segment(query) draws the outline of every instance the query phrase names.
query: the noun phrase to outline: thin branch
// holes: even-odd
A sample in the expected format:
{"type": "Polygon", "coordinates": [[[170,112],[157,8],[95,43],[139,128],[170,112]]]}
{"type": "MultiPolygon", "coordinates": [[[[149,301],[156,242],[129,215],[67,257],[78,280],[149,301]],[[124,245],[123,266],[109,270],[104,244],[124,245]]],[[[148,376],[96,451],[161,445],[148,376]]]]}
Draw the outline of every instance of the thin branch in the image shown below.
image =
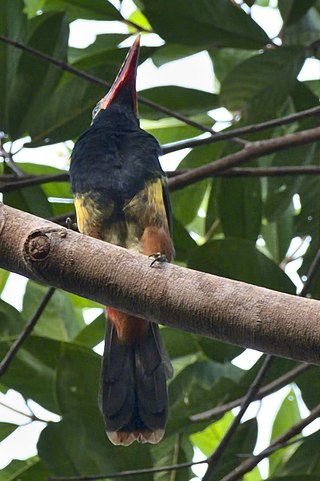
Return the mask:
{"type": "Polygon", "coordinates": [[[119,478],[136,475],[175,471],[175,470],[188,468],[197,465],[207,463],[207,460],[201,460],[203,461],[189,462],[169,466],[150,468],[146,468],[134,470],[119,471],[119,472],[103,474],[95,475],[87,475],[81,476],[77,475],[73,476],[52,476],[48,477],[48,481],[94,481],[102,479],[113,478],[119,478]]]}
{"type": "Polygon", "coordinates": [[[244,461],[238,466],[228,474],[219,481],[236,481],[242,477],[246,473],[250,471],[263,459],[267,457],[276,450],[281,448],[284,444],[298,434],[307,426],[320,416],[320,403],[314,408],[312,409],[309,415],[304,419],[298,422],[292,426],[283,434],[278,437],[265,449],[258,454],[251,456],[244,461]]]}
{"type": "Polygon", "coordinates": [[[21,180],[15,178],[14,180],[9,179],[9,181],[4,178],[0,175],[0,188],[1,192],[10,192],[19,189],[47,183],[56,182],[64,182],[69,181],[69,172],[56,174],[46,175],[40,175],[28,176],[24,178],[20,178],[21,180]]]}
{"type": "Polygon", "coordinates": [[[34,315],[30,321],[25,327],[10,348],[8,352],[1,362],[0,365],[0,377],[4,375],[13,359],[16,354],[32,331],[38,321],[40,317],[55,291],[55,287],[50,287],[47,292],[42,301],[38,307],[34,315]]]}
{"type": "Polygon", "coordinates": [[[208,459],[208,467],[206,472],[203,478],[203,481],[209,481],[211,478],[216,468],[231,440],[236,431],[240,424],[242,418],[248,407],[251,403],[259,388],[264,378],[274,359],[274,357],[270,355],[267,355],[253,382],[251,384],[245,396],[241,405],[240,410],[232,422],[230,426],[224,435],[221,441],[215,450],[208,459]]]}
{"type": "MultiPolygon", "coordinates": [[[[296,377],[310,369],[316,367],[308,364],[301,364],[273,381],[260,388],[253,398],[252,401],[260,400],[287,385],[295,379],[296,377]]],[[[244,397],[239,398],[204,412],[193,415],[189,418],[191,422],[196,422],[208,420],[220,416],[242,404],[244,400],[244,397]]]]}
{"type": "Polygon", "coordinates": [[[260,123],[250,125],[226,131],[218,132],[211,136],[204,138],[199,138],[189,139],[164,145],[162,149],[163,154],[165,154],[188,148],[192,148],[223,140],[227,140],[236,136],[242,136],[246,134],[250,134],[276,127],[292,123],[302,119],[315,116],[320,115],[320,106],[316,106],[290,115],[260,123]]]}
{"type": "Polygon", "coordinates": [[[171,190],[176,190],[204,179],[210,177],[215,173],[223,171],[250,160],[285,149],[295,147],[320,140],[320,127],[301,131],[272,139],[252,142],[246,147],[241,150],[209,163],[191,171],[169,179],[169,185],[171,190]]]}
{"type": "Polygon", "coordinates": [[[33,413],[26,413],[19,410],[0,401],[0,405],[18,414],[26,417],[30,419],[31,422],[36,421],[45,423],[49,422],[45,420],[38,417],[33,413]]]}
{"type": "MultiPolygon", "coordinates": [[[[78,69],[70,65],[66,62],[53,57],[29,46],[2,35],[0,35],[0,41],[27,52],[43,60],[52,64],[61,69],[90,82],[105,88],[111,88],[111,83],[100,79],[84,71],[78,69]]],[[[201,124],[181,114],[156,103],[139,95],[139,102],[167,115],[175,118],[187,124],[196,128],[201,131],[214,133],[213,129],[207,126],[201,124]]]]}
{"type": "Polygon", "coordinates": [[[311,265],[307,274],[307,279],[299,295],[304,298],[308,293],[313,282],[320,268],[320,249],[319,249],[311,265]]]}

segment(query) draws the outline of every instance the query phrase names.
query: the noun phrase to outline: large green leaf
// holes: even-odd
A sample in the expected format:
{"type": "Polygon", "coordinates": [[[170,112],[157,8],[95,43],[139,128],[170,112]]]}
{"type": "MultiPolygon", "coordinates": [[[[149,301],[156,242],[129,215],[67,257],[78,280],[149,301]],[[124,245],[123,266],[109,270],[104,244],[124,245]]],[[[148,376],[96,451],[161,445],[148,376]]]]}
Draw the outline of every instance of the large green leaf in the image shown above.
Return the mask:
{"type": "Polygon", "coordinates": [[[200,0],[190,0],[186,2],[179,0],[174,1],[164,0],[160,2],[156,0],[143,0],[144,8],[143,12],[157,33],[169,42],[194,46],[211,47],[227,47],[257,49],[268,43],[268,38],[265,33],[243,10],[226,0],[216,0],[212,1],[200,0]]]}
{"type": "MultiPolygon", "coordinates": [[[[281,435],[297,422],[300,421],[301,417],[297,398],[293,389],[291,388],[289,392],[283,401],[278,412],[273,425],[271,437],[271,441],[281,435]]],[[[282,465],[284,465],[297,448],[297,445],[291,445],[272,454],[269,458],[269,471],[272,475],[277,473],[282,465]]]]}
{"type": "Polygon", "coordinates": [[[320,389],[320,375],[319,377],[320,372],[318,367],[314,366],[312,369],[308,370],[300,376],[298,377],[296,382],[302,394],[302,397],[305,403],[310,410],[314,407],[319,403],[320,389]]]}
{"type": "MultiPolygon", "coordinates": [[[[92,475],[106,473],[112,473],[126,469],[136,469],[148,467],[153,465],[149,446],[135,443],[127,447],[114,446],[108,441],[104,430],[102,418],[95,413],[82,410],[67,415],[58,423],[51,423],[42,431],[38,444],[39,456],[51,474],[63,476],[70,475],[92,475]]],[[[139,475],[139,480],[150,481],[150,475],[139,475]]],[[[129,480],[134,481],[132,476],[129,480]]]]}
{"type": "Polygon", "coordinates": [[[221,441],[224,434],[229,427],[234,418],[230,410],[223,417],[200,432],[192,434],[190,438],[194,446],[198,447],[206,457],[210,456],[217,447],[221,441]]]}
{"type": "MultiPolygon", "coordinates": [[[[14,78],[10,85],[7,99],[8,105],[8,125],[7,132],[14,138],[31,133],[32,134],[33,129],[37,129],[37,121],[42,111],[48,109],[48,101],[58,81],[62,74],[61,70],[48,63],[36,56],[32,55],[28,52],[23,52],[20,56],[14,78]]],[[[68,37],[68,26],[62,13],[49,13],[49,14],[37,16],[28,23],[28,30],[23,42],[34,48],[38,49],[45,53],[64,60],[66,59],[66,53],[68,37]]]]}
{"type": "Polygon", "coordinates": [[[279,265],[283,260],[287,252],[291,242],[293,234],[293,224],[295,211],[292,204],[284,211],[278,213],[278,218],[274,221],[264,222],[262,226],[262,234],[266,244],[266,246],[274,261],[279,265]]]}
{"type": "Polygon", "coordinates": [[[291,91],[295,86],[297,76],[303,64],[305,56],[304,49],[299,47],[286,47],[266,51],[239,64],[233,69],[229,73],[222,83],[221,92],[221,103],[231,110],[236,111],[241,111],[245,118],[251,121],[259,121],[277,116],[281,110],[291,91]]]}
{"type": "MultiPolygon", "coordinates": [[[[84,326],[84,322],[81,313],[73,308],[71,301],[67,293],[59,290],[56,290],[41,316],[34,330],[34,334],[41,336],[64,341],[73,339],[80,331],[84,326]]],[[[23,300],[23,315],[26,320],[30,320],[33,316],[41,301],[49,288],[29,280],[23,300]]]]}
{"type": "MultiPolygon", "coordinates": [[[[219,107],[218,96],[214,94],[195,89],[176,86],[161,86],[140,91],[139,94],[145,98],[187,116],[191,116],[204,113],[219,107]]],[[[155,119],[162,118],[164,114],[142,104],[139,106],[139,112],[143,118],[155,119]]],[[[210,123],[213,123],[212,118],[210,123]]]]}
{"type": "Polygon", "coordinates": [[[8,279],[10,273],[7,271],[3,269],[0,269],[0,295],[3,290],[5,286],[8,279]]]}
{"type": "Polygon", "coordinates": [[[107,0],[90,0],[90,3],[86,0],[45,0],[41,8],[43,11],[58,10],[66,11],[70,21],[75,20],[79,18],[91,20],[122,20],[123,18],[119,11],[114,7],[112,3],[107,0]]]}
{"type": "Polygon", "coordinates": [[[242,239],[226,239],[224,240],[214,240],[209,242],[193,251],[188,262],[188,267],[224,277],[227,277],[276,290],[291,293],[295,293],[295,286],[281,269],[272,261],[258,250],[252,242],[242,239]]]}
{"type": "Polygon", "coordinates": [[[217,197],[218,213],[224,233],[226,237],[238,237],[255,241],[260,233],[262,212],[261,191],[260,178],[253,178],[223,179],[218,180],[218,193],[217,197]]]}
{"type": "MultiPolygon", "coordinates": [[[[14,389],[21,393],[23,397],[32,399],[50,411],[58,413],[59,409],[54,391],[56,367],[63,348],[63,344],[54,340],[33,336],[31,336],[24,344],[22,348],[18,351],[8,369],[1,379],[4,386],[14,389]]],[[[8,342],[0,342],[0,358],[3,358],[8,348],[8,342]]]]}
{"type": "Polygon", "coordinates": [[[42,481],[47,478],[48,474],[47,470],[45,468],[37,456],[22,461],[14,459],[11,463],[0,471],[0,481],[42,481]]]}

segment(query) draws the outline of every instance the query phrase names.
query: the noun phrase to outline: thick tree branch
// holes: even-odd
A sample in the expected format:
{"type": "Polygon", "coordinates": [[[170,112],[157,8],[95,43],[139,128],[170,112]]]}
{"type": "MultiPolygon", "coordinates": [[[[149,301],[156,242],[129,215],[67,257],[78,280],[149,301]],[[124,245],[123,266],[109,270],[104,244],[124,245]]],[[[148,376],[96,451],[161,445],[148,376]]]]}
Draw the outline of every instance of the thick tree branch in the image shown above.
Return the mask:
{"type": "Polygon", "coordinates": [[[152,268],[147,257],[77,233],[7,206],[0,205],[0,266],[6,269],[93,300],[137,315],[150,320],[203,335],[277,355],[308,362],[320,363],[319,349],[320,337],[320,303],[314,300],[304,299],[282,293],[168,264],[157,264],[152,268]]]}
{"type": "Polygon", "coordinates": [[[306,130],[271,139],[253,142],[249,143],[246,147],[239,151],[214,161],[210,163],[170,179],[170,189],[175,190],[197,182],[211,176],[215,173],[220,172],[253,159],[282,150],[318,141],[320,140],[320,127],[306,130]]]}

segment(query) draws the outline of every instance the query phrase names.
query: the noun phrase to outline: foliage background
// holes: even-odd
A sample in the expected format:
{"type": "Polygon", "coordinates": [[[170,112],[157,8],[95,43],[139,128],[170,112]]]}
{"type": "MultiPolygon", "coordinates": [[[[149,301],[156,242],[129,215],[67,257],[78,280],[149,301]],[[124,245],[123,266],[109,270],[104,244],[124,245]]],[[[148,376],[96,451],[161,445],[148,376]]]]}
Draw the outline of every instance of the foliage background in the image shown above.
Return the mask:
{"type": "MultiPolygon", "coordinates": [[[[307,57],[319,58],[320,20],[320,0],[246,1],[239,8],[227,0],[161,0],[135,0],[136,9],[128,19],[122,16],[121,9],[104,0],[0,0],[0,33],[64,61],[99,78],[112,81],[126,53],[118,44],[140,30],[145,37],[152,28],[164,41],[161,47],[141,47],[141,62],[150,57],[157,67],[204,50],[208,52],[214,69],[214,94],[175,86],[153,87],[140,94],[210,128],[216,121],[207,113],[223,106],[232,113],[231,128],[262,122],[319,105],[319,81],[297,81],[297,77],[307,57]],[[107,33],[99,36],[88,48],[68,48],[69,24],[78,19],[118,21],[128,26],[128,34],[107,33]],[[250,17],[250,7],[255,3],[263,8],[278,8],[284,22],[278,39],[269,40],[264,30],[250,17]]],[[[126,469],[163,466],[192,460],[194,446],[207,456],[214,450],[233,417],[231,412],[210,421],[192,422],[190,416],[244,395],[253,380],[262,360],[246,371],[231,363],[244,349],[166,328],[161,329],[176,373],[169,386],[170,414],[165,440],[158,446],[113,447],[106,438],[97,404],[100,356],[92,349],[104,339],[104,317],[100,314],[89,326],[84,323],[83,310],[100,306],[59,290],[55,293],[37,326],[1,380],[0,389],[3,394],[12,388],[60,417],[60,422],[48,422],[38,441],[38,455],[24,461],[13,460],[0,474],[0,480],[39,481],[50,475],[78,475],[108,473],[126,469]]],[[[296,293],[296,287],[283,270],[295,257],[301,258],[299,276],[304,280],[320,243],[319,176],[210,178],[172,193],[176,262],[192,268],[290,293],[296,293]],[[293,256],[288,251],[293,239],[300,248],[293,256]]],[[[71,212],[69,182],[52,182],[8,191],[5,187],[22,176],[62,173],[59,169],[46,165],[16,161],[10,143],[28,136],[24,149],[74,140],[88,126],[93,105],[106,93],[103,88],[62,70],[28,53],[0,43],[0,126],[3,158],[0,164],[0,185],[3,189],[3,201],[9,205],[48,218],[64,217],[71,212]]],[[[318,480],[320,463],[319,436],[318,432],[270,457],[268,480],[291,481],[310,475],[313,481],[318,480]]],[[[0,299],[0,357],[4,356],[12,342],[31,317],[46,292],[47,287],[28,281],[21,312],[0,299]]],[[[297,395],[299,387],[304,404],[310,409],[320,401],[320,383],[317,369],[313,368],[300,376],[284,400],[273,423],[271,439],[301,418],[297,395]]],[[[140,103],[141,124],[163,144],[199,135],[199,130],[140,103]]],[[[240,426],[212,478],[217,481],[232,470],[255,447],[258,431],[254,416],[240,426]]],[[[320,142],[261,157],[247,164],[253,167],[320,165],[320,142]]],[[[193,148],[181,161],[179,169],[193,169],[240,149],[241,144],[225,141],[193,148]]],[[[245,137],[250,141],[280,136],[318,126],[318,117],[312,117],[245,137]]],[[[296,367],[293,361],[277,359],[269,370],[265,384],[296,367]]],[[[154,479],[183,481],[193,477],[189,468],[171,473],[154,474],[154,479]]],[[[0,425],[0,441],[5,439],[19,427],[3,421],[0,425]]],[[[320,283],[314,281],[309,295],[320,299],[320,283]]],[[[0,270],[0,293],[5,287],[9,273],[0,270]]],[[[253,481],[261,479],[260,470],[256,469],[244,478],[253,481]]],[[[149,474],[138,478],[151,480],[149,474]]]]}

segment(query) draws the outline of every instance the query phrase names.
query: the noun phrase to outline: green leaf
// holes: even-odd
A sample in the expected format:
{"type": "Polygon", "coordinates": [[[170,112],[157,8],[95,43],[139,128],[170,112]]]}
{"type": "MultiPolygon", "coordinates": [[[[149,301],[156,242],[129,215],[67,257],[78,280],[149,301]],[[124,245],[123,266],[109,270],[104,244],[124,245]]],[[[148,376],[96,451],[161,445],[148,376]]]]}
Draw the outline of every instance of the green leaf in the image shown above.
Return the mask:
{"type": "Polygon", "coordinates": [[[168,42],[196,46],[200,46],[204,48],[213,47],[260,48],[268,43],[268,38],[264,31],[241,9],[226,0],[215,0],[215,2],[207,2],[203,0],[190,0],[186,2],[179,0],[174,1],[166,0],[159,2],[155,0],[143,0],[144,7],[143,12],[156,32],[168,42]]]}
{"type": "MultiPolygon", "coordinates": [[[[300,421],[301,417],[297,398],[293,389],[291,388],[289,392],[283,401],[273,424],[271,437],[271,441],[275,439],[289,429],[294,424],[299,421],[300,421]]],[[[269,458],[269,471],[271,475],[279,472],[279,468],[286,463],[291,456],[297,449],[297,445],[291,445],[272,454],[269,458]]]]}
{"type": "Polygon", "coordinates": [[[102,313],[91,323],[79,332],[79,334],[75,337],[74,342],[93,348],[104,339],[104,335],[106,327],[106,320],[105,315],[106,314],[102,313]]]}
{"type": "Polygon", "coordinates": [[[0,325],[0,334],[1,338],[6,338],[10,336],[15,336],[19,334],[25,325],[25,323],[19,311],[9,304],[0,299],[0,316],[1,320],[0,325]]]}
{"type": "Polygon", "coordinates": [[[196,46],[189,46],[169,43],[169,44],[166,43],[158,48],[152,56],[152,60],[156,67],[159,67],[167,63],[187,57],[198,53],[201,48],[196,46]]]}
{"type": "Polygon", "coordinates": [[[111,50],[114,51],[119,44],[128,38],[128,34],[121,34],[116,33],[112,34],[103,34],[97,35],[95,41],[86,48],[79,48],[69,47],[68,52],[68,58],[70,63],[73,64],[81,60],[99,55],[104,55],[111,50]]]}
{"type": "MultiPolygon", "coordinates": [[[[15,356],[13,361],[8,369],[1,379],[4,386],[14,389],[22,394],[24,398],[33,400],[52,412],[58,413],[59,409],[56,398],[54,394],[55,376],[56,367],[63,347],[62,343],[49,339],[32,336],[30,336],[15,356]]],[[[7,341],[0,343],[0,357],[1,359],[7,351],[8,347],[7,341]]]]}
{"type": "Polygon", "coordinates": [[[48,473],[47,471],[37,456],[22,461],[14,459],[10,464],[1,470],[0,475],[0,481],[42,481],[48,477],[48,473]]]}
{"type": "MultiPolygon", "coordinates": [[[[299,176],[286,176],[282,177],[269,177],[267,183],[267,197],[264,206],[264,211],[267,218],[271,221],[277,220],[279,216],[283,216],[284,211],[286,211],[292,202],[293,195],[298,192],[300,186],[303,181],[303,177],[299,176]]],[[[314,157],[316,145],[300,146],[277,153],[273,158],[272,164],[277,167],[289,165],[310,165],[314,157]]]]}
{"type": "Polygon", "coordinates": [[[188,262],[188,267],[224,277],[230,278],[288,293],[295,293],[295,286],[281,269],[272,261],[258,250],[252,242],[242,239],[223,239],[210,241],[193,251],[188,262]]]}
{"type": "Polygon", "coordinates": [[[1,268],[0,269],[0,295],[3,290],[5,286],[8,279],[10,273],[7,271],[1,268]]]}
{"type": "Polygon", "coordinates": [[[85,0],[45,0],[42,10],[44,11],[59,10],[66,11],[70,21],[75,20],[80,18],[90,20],[123,20],[123,18],[119,11],[107,0],[91,0],[88,2],[85,0]]]}
{"type": "Polygon", "coordinates": [[[175,251],[175,260],[179,262],[185,262],[191,251],[197,247],[197,245],[190,235],[188,231],[177,219],[173,218],[173,236],[175,251]]]}
{"type": "MultiPolygon", "coordinates": [[[[192,458],[194,454],[192,445],[188,439],[179,435],[178,433],[166,438],[157,445],[152,448],[151,452],[154,462],[153,467],[159,467],[169,466],[182,463],[189,462],[192,458]]],[[[190,467],[189,469],[177,470],[176,469],[174,481],[185,481],[191,479],[193,474],[190,467]]],[[[161,472],[154,475],[154,481],[172,481],[172,472],[161,472]]]]}
{"type": "Polygon", "coordinates": [[[319,401],[320,391],[320,381],[319,377],[320,371],[318,367],[312,365],[312,369],[309,369],[297,378],[296,383],[301,391],[302,397],[306,405],[310,410],[317,405],[319,401]]]}
{"type": "Polygon", "coordinates": [[[305,475],[319,475],[320,469],[320,454],[319,449],[320,435],[319,431],[307,437],[300,445],[295,452],[289,459],[286,464],[283,465],[277,473],[278,476],[289,475],[296,475],[301,474],[303,481],[305,475]]]}
{"type": "Polygon", "coordinates": [[[294,88],[297,76],[304,62],[305,54],[303,48],[297,47],[285,47],[266,51],[243,62],[232,69],[222,83],[221,90],[221,103],[226,106],[229,110],[236,111],[241,111],[245,118],[251,121],[260,121],[274,117],[279,114],[292,89],[294,88]]]}
{"type": "Polygon", "coordinates": [[[210,456],[219,444],[226,431],[229,427],[234,418],[231,412],[229,411],[220,419],[214,423],[209,426],[201,432],[195,433],[190,436],[193,445],[199,448],[206,457],[210,456]]]}
{"type": "MultiPolygon", "coordinates": [[[[141,97],[145,98],[186,116],[191,116],[204,113],[219,107],[218,96],[214,94],[195,89],[176,86],[162,86],[140,91],[139,93],[141,97]]],[[[164,114],[141,103],[139,107],[139,112],[142,118],[155,119],[163,118],[164,114]]],[[[213,123],[212,118],[210,123],[213,123]]]]}
{"type": "Polygon", "coordinates": [[[319,39],[320,31],[320,14],[315,8],[311,8],[306,14],[295,23],[291,24],[284,29],[284,34],[283,38],[284,42],[284,45],[309,45],[315,42],[319,39]]]}
{"type": "Polygon", "coordinates": [[[17,429],[19,426],[15,424],[3,422],[0,422],[0,442],[2,441],[17,429]]]}
{"type": "Polygon", "coordinates": [[[196,432],[205,424],[190,423],[190,416],[199,412],[205,411],[225,401],[228,397],[229,393],[234,391],[241,378],[242,370],[229,363],[222,364],[209,360],[196,360],[179,371],[169,385],[169,398],[170,402],[169,419],[167,429],[168,435],[178,430],[188,432],[196,432]]]}
{"type": "MultiPolygon", "coordinates": [[[[67,293],[57,289],[42,314],[40,319],[34,329],[34,334],[41,336],[59,340],[71,340],[77,335],[84,326],[84,322],[80,313],[74,309],[67,293]]],[[[46,294],[48,287],[29,281],[26,290],[23,301],[23,315],[26,320],[30,320],[33,316],[40,303],[46,294]]]]}
{"type": "MultiPolygon", "coordinates": [[[[47,105],[53,90],[62,74],[61,70],[33,55],[28,52],[22,52],[17,67],[16,74],[11,84],[8,88],[9,94],[7,98],[8,104],[8,133],[15,139],[27,134],[32,134],[32,130],[38,128],[37,123],[39,116],[47,105]]],[[[68,37],[68,26],[62,13],[51,13],[49,14],[37,16],[28,23],[28,32],[23,42],[34,48],[39,49],[44,53],[65,60],[68,37]]]]}
{"type": "Polygon", "coordinates": [[[261,187],[259,178],[251,178],[223,179],[218,179],[218,193],[217,197],[218,211],[224,233],[228,237],[237,237],[255,241],[260,233],[262,212],[261,187]]]}
{"type": "Polygon", "coordinates": [[[283,19],[285,25],[288,25],[294,23],[307,13],[307,12],[316,2],[316,0],[279,0],[278,5],[279,10],[283,19]]]}
{"type": "MultiPolygon", "coordinates": [[[[59,423],[51,423],[42,431],[38,444],[40,458],[52,474],[60,476],[73,475],[97,475],[103,473],[113,473],[125,469],[138,469],[153,465],[149,446],[135,443],[128,447],[114,446],[108,440],[104,431],[102,417],[96,412],[90,412],[82,410],[65,416],[59,423]]],[[[150,481],[150,474],[139,475],[139,480],[150,481]]]]}

